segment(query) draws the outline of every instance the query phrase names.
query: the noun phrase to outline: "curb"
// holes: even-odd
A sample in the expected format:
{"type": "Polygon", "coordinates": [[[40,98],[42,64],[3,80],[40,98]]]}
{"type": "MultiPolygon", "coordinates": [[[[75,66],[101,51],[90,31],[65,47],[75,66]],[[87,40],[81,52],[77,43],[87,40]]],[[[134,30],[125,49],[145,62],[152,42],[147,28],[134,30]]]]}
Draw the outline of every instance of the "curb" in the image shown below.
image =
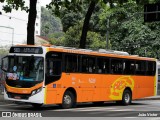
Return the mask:
{"type": "Polygon", "coordinates": [[[160,96],[156,97],[151,97],[138,99],[136,100],[160,100],[160,96]]]}

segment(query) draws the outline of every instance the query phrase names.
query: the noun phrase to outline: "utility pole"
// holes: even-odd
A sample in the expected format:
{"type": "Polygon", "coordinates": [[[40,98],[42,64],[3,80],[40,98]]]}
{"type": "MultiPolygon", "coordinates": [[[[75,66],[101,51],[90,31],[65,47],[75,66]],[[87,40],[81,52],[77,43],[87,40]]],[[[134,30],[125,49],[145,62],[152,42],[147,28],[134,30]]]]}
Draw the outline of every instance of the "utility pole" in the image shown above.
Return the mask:
{"type": "Polygon", "coordinates": [[[107,25],[106,38],[106,49],[109,49],[109,17],[107,20],[107,25]]]}

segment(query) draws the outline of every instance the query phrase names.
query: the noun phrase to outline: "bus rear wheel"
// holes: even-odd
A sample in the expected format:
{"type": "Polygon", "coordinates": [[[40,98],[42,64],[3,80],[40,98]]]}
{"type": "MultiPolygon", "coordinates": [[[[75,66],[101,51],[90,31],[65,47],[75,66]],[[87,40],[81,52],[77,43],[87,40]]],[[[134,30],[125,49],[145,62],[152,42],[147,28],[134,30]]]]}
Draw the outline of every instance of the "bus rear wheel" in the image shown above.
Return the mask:
{"type": "Polygon", "coordinates": [[[126,89],[123,93],[122,99],[122,103],[123,105],[127,105],[131,104],[132,99],[132,95],[130,90],[126,89]]]}
{"type": "Polygon", "coordinates": [[[76,101],[75,97],[73,93],[69,91],[66,91],[63,96],[62,103],[62,107],[63,109],[67,109],[72,108],[76,106],[76,101]]]}

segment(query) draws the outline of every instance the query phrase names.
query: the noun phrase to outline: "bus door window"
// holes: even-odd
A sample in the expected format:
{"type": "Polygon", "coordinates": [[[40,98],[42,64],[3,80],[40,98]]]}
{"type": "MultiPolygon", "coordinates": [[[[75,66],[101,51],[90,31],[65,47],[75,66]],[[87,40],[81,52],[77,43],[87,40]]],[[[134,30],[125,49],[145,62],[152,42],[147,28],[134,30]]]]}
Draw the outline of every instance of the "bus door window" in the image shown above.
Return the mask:
{"type": "Polygon", "coordinates": [[[47,67],[48,69],[47,72],[48,70],[47,74],[51,76],[57,75],[61,75],[61,61],[57,60],[56,60],[51,59],[47,60],[47,67]]]}

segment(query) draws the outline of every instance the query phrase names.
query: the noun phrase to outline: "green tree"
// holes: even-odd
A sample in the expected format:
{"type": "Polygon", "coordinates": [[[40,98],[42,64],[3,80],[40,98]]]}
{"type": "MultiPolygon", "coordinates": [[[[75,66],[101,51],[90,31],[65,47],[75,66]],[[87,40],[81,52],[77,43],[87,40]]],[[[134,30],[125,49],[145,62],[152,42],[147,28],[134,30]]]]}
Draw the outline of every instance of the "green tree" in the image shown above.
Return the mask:
{"type": "Polygon", "coordinates": [[[63,1],[63,0],[58,1],[54,0],[49,4],[48,8],[53,10],[53,11],[56,15],[60,16],[60,12],[61,14],[60,10],[67,9],[69,11],[80,12],[78,11],[82,12],[83,11],[82,7],[84,3],[86,4],[87,2],[88,6],[89,4],[88,9],[86,13],[83,25],[80,39],[80,46],[78,47],[83,48],[85,48],[86,42],[87,34],[89,27],[89,22],[91,18],[91,16],[95,8],[95,7],[99,1],[100,0],[87,0],[89,1],[81,0],[70,0],[72,1],[67,0],[63,1]]]}
{"type": "Polygon", "coordinates": [[[25,6],[25,1],[23,0],[0,0],[1,4],[2,3],[6,2],[8,4],[4,6],[3,5],[3,10],[6,12],[11,12],[13,8],[14,9],[19,10],[17,9],[21,8],[21,10],[25,10],[25,11],[29,12],[28,19],[27,34],[27,44],[35,45],[34,44],[35,41],[34,40],[35,24],[36,17],[37,13],[36,8],[37,0],[29,0],[30,4],[29,5],[29,10],[28,7],[25,6]]]}
{"type": "Polygon", "coordinates": [[[61,32],[55,32],[51,34],[50,33],[48,37],[51,43],[51,44],[56,45],[64,45],[65,44],[64,40],[65,38],[64,37],[65,33],[61,32]]]}
{"type": "MultiPolygon", "coordinates": [[[[159,39],[159,30],[160,25],[158,22],[150,23],[144,23],[143,13],[143,5],[138,4],[133,1],[125,4],[123,6],[117,7],[111,10],[108,9],[100,15],[101,21],[101,27],[102,31],[105,31],[106,27],[104,24],[108,21],[106,20],[109,19],[110,21],[110,26],[108,30],[110,31],[110,34],[109,39],[111,44],[112,49],[116,50],[120,50],[127,51],[131,54],[137,54],[141,56],[157,57],[158,59],[158,56],[160,48],[158,43],[160,42],[159,39]]],[[[106,32],[102,33],[105,34],[105,33],[106,32]]]]}
{"type": "Polygon", "coordinates": [[[41,35],[44,36],[48,37],[48,35],[53,33],[56,32],[63,30],[62,29],[62,25],[60,19],[56,17],[53,15],[52,16],[52,12],[43,7],[41,7],[41,35]]]}
{"type": "MultiPolygon", "coordinates": [[[[69,28],[68,31],[66,31],[65,35],[64,35],[60,37],[57,38],[59,38],[58,40],[54,37],[50,37],[53,38],[55,39],[51,39],[51,43],[55,45],[60,45],[65,46],[78,48],[79,46],[79,41],[81,34],[82,31],[81,31],[83,23],[84,22],[79,22],[78,24],[74,25],[75,26],[69,28]]],[[[89,31],[87,36],[86,43],[86,48],[90,49],[94,49],[105,48],[106,44],[104,37],[102,36],[98,33],[89,31]]]]}
{"type": "Polygon", "coordinates": [[[138,4],[142,4],[147,3],[150,1],[148,0],[86,0],[88,1],[82,0],[60,0],[56,1],[58,0],[54,0],[47,6],[50,10],[51,8],[55,14],[59,16],[60,16],[60,12],[62,9],[66,9],[70,11],[74,11],[79,12],[77,11],[82,11],[82,4],[87,3],[89,4],[87,11],[85,15],[82,31],[80,41],[80,46],[78,47],[83,48],[85,48],[86,41],[88,29],[89,29],[89,24],[91,17],[92,14],[95,9],[95,8],[98,4],[99,2],[102,6],[103,7],[105,3],[106,6],[108,2],[111,9],[118,6],[123,6],[123,4],[124,4],[131,1],[136,2],[138,4]]]}

